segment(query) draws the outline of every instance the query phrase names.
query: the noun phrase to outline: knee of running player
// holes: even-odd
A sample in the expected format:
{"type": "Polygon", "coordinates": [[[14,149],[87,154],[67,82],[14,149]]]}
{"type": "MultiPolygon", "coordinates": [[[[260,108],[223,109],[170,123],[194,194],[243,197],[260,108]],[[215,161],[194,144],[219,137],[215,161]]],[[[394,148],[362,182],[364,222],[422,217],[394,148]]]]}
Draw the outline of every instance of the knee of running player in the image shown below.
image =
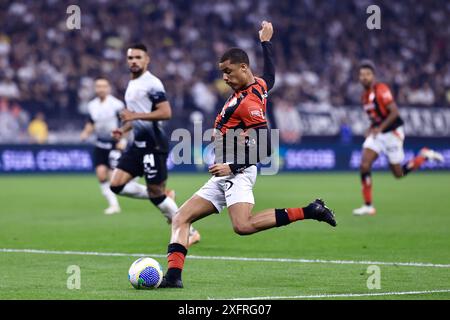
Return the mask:
{"type": "Polygon", "coordinates": [[[237,234],[242,236],[247,235],[254,233],[253,228],[251,224],[235,224],[237,225],[233,225],[234,232],[237,234]]]}
{"type": "Polygon", "coordinates": [[[398,168],[396,168],[392,169],[393,176],[397,179],[402,179],[400,178],[404,177],[404,173],[402,167],[398,166],[398,168]]]}
{"type": "Polygon", "coordinates": [[[120,194],[123,189],[124,189],[125,185],[126,184],[122,185],[113,185],[113,183],[111,183],[110,188],[111,191],[116,194],[120,194]]]}
{"type": "Polygon", "coordinates": [[[400,179],[404,176],[403,173],[394,172],[393,174],[396,179],[400,179]]]}
{"type": "Polygon", "coordinates": [[[176,214],[173,216],[172,221],[172,230],[175,230],[187,225],[188,226],[192,223],[192,219],[190,215],[181,208],[179,208],[176,214]]]}
{"type": "Polygon", "coordinates": [[[96,167],[96,174],[97,178],[100,183],[104,183],[108,181],[108,174],[109,172],[107,167],[103,165],[100,165],[96,167]]]}
{"type": "Polygon", "coordinates": [[[100,183],[104,183],[108,182],[108,176],[106,175],[101,174],[97,174],[97,178],[99,182],[100,183]]]}
{"type": "Polygon", "coordinates": [[[371,171],[371,163],[367,161],[362,161],[360,167],[360,172],[363,173],[370,173],[371,171]]]}
{"type": "Polygon", "coordinates": [[[233,229],[235,233],[242,236],[247,235],[254,233],[255,228],[251,220],[251,218],[246,218],[248,219],[243,219],[239,221],[234,221],[233,224],[233,229]]]}
{"type": "Polygon", "coordinates": [[[150,199],[161,198],[159,197],[165,196],[165,185],[161,184],[162,185],[151,184],[153,185],[148,184],[147,187],[147,192],[150,199]]]}
{"type": "Polygon", "coordinates": [[[103,178],[97,177],[98,179],[98,181],[100,184],[108,182],[108,179],[107,178],[103,178]]]}

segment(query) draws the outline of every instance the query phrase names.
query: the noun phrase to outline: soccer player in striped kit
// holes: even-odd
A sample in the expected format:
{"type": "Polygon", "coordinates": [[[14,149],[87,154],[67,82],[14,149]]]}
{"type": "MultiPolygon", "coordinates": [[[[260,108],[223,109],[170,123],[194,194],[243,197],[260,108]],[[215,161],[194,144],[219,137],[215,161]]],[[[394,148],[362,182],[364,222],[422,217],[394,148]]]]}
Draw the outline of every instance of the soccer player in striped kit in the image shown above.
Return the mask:
{"type": "Polygon", "coordinates": [[[369,60],[364,60],[360,63],[359,70],[359,80],[364,89],[362,100],[363,107],[367,114],[371,122],[371,126],[369,127],[363,147],[362,158],[360,168],[362,191],[364,203],[361,207],[354,210],[353,214],[358,216],[365,215],[376,215],[376,210],[372,202],[372,182],[371,173],[372,165],[382,152],[387,156],[393,175],[397,178],[405,177],[409,173],[420,168],[425,162],[430,160],[443,161],[443,156],[439,153],[427,148],[422,148],[418,155],[414,158],[402,165],[404,158],[403,142],[405,138],[403,126],[404,122],[400,116],[398,108],[394,100],[391,90],[385,83],[377,82],[375,78],[375,66],[373,62],[369,60]]]}
{"type": "MultiPolygon", "coordinates": [[[[235,232],[240,235],[249,235],[271,228],[284,226],[299,220],[309,219],[326,222],[332,226],[336,226],[334,214],[325,204],[322,200],[318,199],[304,207],[273,209],[268,209],[252,214],[254,204],[253,187],[256,181],[257,172],[256,163],[264,159],[251,160],[245,151],[245,161],[227,161],[228,157],[220,157],[222,151],[228,152],[224,146],[228,132],[237,129],[242,130],[243,144],[250,149],[253,145],[266,149],[267,153],[262,155],[262,159],[270,155],[270,142],[263,138],[264,130],[268,130],[266,115],[267,96],[275,81],[275,69],[273,61],[271,38],[273,34],[273,28],[271,22],[263,21],[259,35],[264,57],[264,72],[261,78],[254,76],[249,66],[249,58],[244,50],[237,48],[231,48],[220,58],[219,65],[224,80],[234,91],[225,104],[215,121],[215,141],[216,155],[215,164],[210,167],[209,171],[212,176],[193,196],[182,205],[172,224],[172,234],[170,243],[168,247],[168,269],[159,288],[183,288],[181,276],[188,246],[189,225],[193,222],[215,213],[219,213],[226,207],[235,232]],[[268,148],[264,148],[265,143],[268,148]]],[[[242,156],[239,151],[228,158],[238,158],[242,156]]],[[[230,150],[239,149],[236,144],[230,150]]]]}

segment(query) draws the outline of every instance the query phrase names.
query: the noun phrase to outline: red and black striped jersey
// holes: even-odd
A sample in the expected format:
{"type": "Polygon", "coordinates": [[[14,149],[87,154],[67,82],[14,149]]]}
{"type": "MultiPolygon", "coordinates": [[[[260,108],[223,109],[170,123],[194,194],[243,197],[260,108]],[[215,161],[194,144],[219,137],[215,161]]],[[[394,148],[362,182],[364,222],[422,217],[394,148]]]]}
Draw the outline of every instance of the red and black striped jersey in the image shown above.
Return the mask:
{"type": "Polygon", "coordinates": [[[243,89],[235,92],[229,97],[221,111],[216,118],[214,127],[222,133],[223,136],[229,129],[243,129],[245,132],[247,129],[267,126],[266,112],[267,100],[267,92],[268,90],[266,82],[261,78],[255,77],[255,82],[243,89]]]}
{"type": "MultiPolygon", "coordinates": [[[[371,122],[371,127],[378,127],[388,116],[390,112],[388,108],[388,105],[394,102],[394,98],[390,89],[385,83],[377,83],[370,88],[364,91],[362,95],[362,101],[363,107],[365,111],[368,115],[371,122]]],[[[391,131],[403,125],[403,121],[400,116],[389,126],[383,132],[391,131]]]]}
{"type": "Polygon", "coordinates": [[[273,60],[273,53],[272,44],[268,41],[261,42],[263,51],[264,63],[264,72],[261,78],[255,76],[255,82],[244,88],[233,93],[225,103],[221,111],[217,116],[214,125],[215,163],[228,163],[232,172],[236,174],[241,172],[250,166],[255,165],[259,162],[272,154],[271,143],[271,137],[268,128],[268,123],[266,117],[266,112],[268,92],[274,86],[275,80],[275,70],[273,60]],[[234,134],[238,134],[239,138],[235,138],[234,134]],[[241,130],[245,132],[238,132],[241,130]]]}

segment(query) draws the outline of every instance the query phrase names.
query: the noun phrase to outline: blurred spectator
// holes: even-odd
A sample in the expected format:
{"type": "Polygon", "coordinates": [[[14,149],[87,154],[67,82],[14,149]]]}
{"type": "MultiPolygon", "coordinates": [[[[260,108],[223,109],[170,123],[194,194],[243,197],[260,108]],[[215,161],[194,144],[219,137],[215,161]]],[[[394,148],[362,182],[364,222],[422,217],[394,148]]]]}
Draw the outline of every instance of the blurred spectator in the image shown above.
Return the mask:
{"type": "Polygon", "coordinates": [[[351,144],[353,137],[353,135],[352,128],[351,128],[349,120],[345,118],[342,118],[341,120],[340,127],[340,131],[339,136],[341,144],[348,145],[346,144],[351,144]]]}
{"type": "Polygon", "coordinates": [[[423,86],[418,88],[409,90],[409,93],[407,93],[407,102],[412,105],[416,105],[433,106],[435,102],[435,98],[434,93],[429,84],[425,83],[423,86]]]}
{"type": "Polygon", "coordinates": [[[28,132],[32,142],[42,144],[47,142],[48,138],[48,129],[44,114],[42,112],[38,112],[30,123],[28,127],[28,132]]]}
{"type": "Polygon", "coordinates": [[[190,92],[194,99],[196,107],[200,109],[207,114],[216,112],[216,108],[217,98],[215,94],[208,85],[201,81],[197,81],[192,87],[191,92],[190,92]]]}
{"type": "Polygon", "coordinates": [[[4,80],[0,82],[0,96],[10,98],[19,98],[19,89],[17,85],[12,79],[13,78],[9,76],[9,77],[4,78],[4,80]]]}
{"type": "Polygon", "coordinates": [[[0,97],[0,142],[8,143],[16,140],[20,135],[20,127],[17,119],[13,115],[10,110],[8,100],[0,97]]]}
{"type": "Polygon", "coordinates": [[[30,118],[27,112],[24,110],[22,108],[17,102],[13,102],[11,105],[10,110],[11,108],[11,113],[16,120],[18,124],[21,131],[24,132],[29,124],[30,118]]]}
{"type": "Polygon", "coordinates": [[[277,124],[280,130],[280,137],[283,142],[292,144],[299,143],[302,135],[302,125],[301,120],[300,113],[296,111],[294,107],[289,103],[279,99],[274,102],[275,107],[274,110],[274,117],[277,124]]]}
{"type": "Polygon", "coordinates": [[[0,8],[0,96],[17,99],[24,108],[31,113],[38,106],[55,125],[65,129],[68,121],[72,123],[78,119],[81,127],[86,102],[92,97],[92,81],[100,74],[108,77],[118,96],[123,96],[129,77],[125,58],[127,44],[138,41],[146,43],[150,48],[151,63],[150,70],[161,78],[176,109],[169,126],[184,124],[189,113],[196,109],[205,113],[205,121],[220,108],[226,97],[220,80],[222,76],[217,67],[217,60],[227,47],[240,46],[248,51],[253,67],[258,74],[262,72],[262,59],[257,30],[262,19],[272,20],[275,29],[274,42],[277,78],[273,92],[297,109],[309,110],[314,109],[326,110],[335,105],[359,105],[360,95],[356,67],[361,58],[369,58],[377,62],[379,79],[390,83],[399,103],[428,106],[450,106],[450,18],[450,2],[445,0],[425,1],[411,0],[380,2],[382,16],[382,32],[368,30],[365,26],[369,1],[354,0],[338,1],[286,0],[281,1],[259,0],[193,0],[189,1],[147,0],[124,1],[114,0],[93,1],[77,0],[82,12],[81,30],[68,30],[61,15],[66,12],[67,2],[53,0],[31,1],[1,0],[0,8]]]}

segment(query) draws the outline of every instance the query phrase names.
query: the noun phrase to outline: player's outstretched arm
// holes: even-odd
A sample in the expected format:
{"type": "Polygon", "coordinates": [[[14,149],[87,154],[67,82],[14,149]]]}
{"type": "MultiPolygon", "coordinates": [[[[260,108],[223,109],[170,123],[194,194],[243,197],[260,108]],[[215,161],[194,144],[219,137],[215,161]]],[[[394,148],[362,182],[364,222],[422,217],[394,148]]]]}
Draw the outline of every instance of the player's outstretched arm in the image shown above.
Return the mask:
{"type": "Polygon", "coordinates": [[[170,103],[166,100],[155,105],[155,110],[151,112],[147,113],[142,113],[132,112],[126,109],[123,110],[120,114],[120,118],[124,123],[129,122],[134,120],[155,121],[164,120],[168,120],[172,117],[172,113],[170,103]]]}
{"type": "Polygon", "coordinates": [[[269,90],[272,88],[275,82],[275,68],[273,54],[273,49],[272,45],[270,41],[273,35],[273,27],[271,23],[266,21],[262,21],[261,28],[259,31],[259,36],[263,50],[264,64],[263,76],[262,77],[265,81],[269,90]]]}

